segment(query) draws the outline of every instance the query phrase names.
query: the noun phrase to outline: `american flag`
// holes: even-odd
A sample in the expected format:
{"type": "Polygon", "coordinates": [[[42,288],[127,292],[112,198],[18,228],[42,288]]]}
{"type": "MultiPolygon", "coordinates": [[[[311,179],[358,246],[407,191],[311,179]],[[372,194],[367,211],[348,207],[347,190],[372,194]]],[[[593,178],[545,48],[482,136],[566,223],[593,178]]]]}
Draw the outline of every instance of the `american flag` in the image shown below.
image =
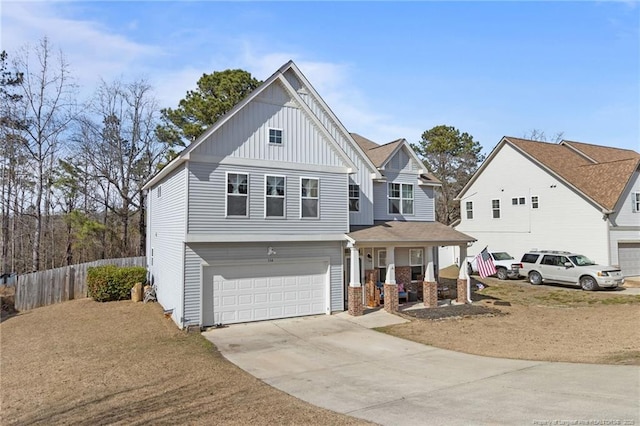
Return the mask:
{"type": "Polygon", "coordinates": [[[479,273],[482,278],[486,278],[486,277],[494,274],[497,272],[491,256],[487,250],[486,246],[485,249],[481,251],[481,253],[476,256],[477,269],[479,273]]]}

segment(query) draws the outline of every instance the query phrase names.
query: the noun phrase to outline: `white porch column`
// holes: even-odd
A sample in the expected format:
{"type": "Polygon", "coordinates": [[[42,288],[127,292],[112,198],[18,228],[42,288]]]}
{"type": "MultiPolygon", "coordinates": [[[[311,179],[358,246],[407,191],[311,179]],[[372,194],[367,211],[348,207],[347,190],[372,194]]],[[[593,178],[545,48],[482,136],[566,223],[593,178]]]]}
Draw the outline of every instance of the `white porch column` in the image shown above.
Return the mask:
{"type": "Polygon", "coordinates": [[[467,244],[462,244],[460,245],[459,246],[459,251],[460,255],[459,262],[459,266],[463,266],[464,260],[466,259],[467,255],[467,244]]]}
{"type": "Polygon", "coordinates": [[[359,252],[358,248],[351,244],[350,249],[350,281],[349,285],[352,287],[361,287],[360,276],[359,252]]]}
{"type": "Polygon", "coordinates": [[[395,273],[395,247],[386,247],[386,264],[387,262],[385,284],[396,284],[395,273]]]}

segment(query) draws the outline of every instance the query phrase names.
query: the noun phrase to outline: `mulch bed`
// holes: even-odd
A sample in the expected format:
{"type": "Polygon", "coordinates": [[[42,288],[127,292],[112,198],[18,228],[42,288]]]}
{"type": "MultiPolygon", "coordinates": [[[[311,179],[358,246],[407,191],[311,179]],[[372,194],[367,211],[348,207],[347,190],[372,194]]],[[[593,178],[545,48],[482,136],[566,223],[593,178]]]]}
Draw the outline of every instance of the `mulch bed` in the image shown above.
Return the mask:
{"type": "Polygon", "coordinates": [[[460,305],[456,305],[442,306],[435,308],[414,309],[402,311],[402,314],[414,318],[432,320],[436,320],[452,318],[457,318],[475,316],[486,316],[507,315],[498,309],[489,307],[470,304],[462,304],[460,305]]]}

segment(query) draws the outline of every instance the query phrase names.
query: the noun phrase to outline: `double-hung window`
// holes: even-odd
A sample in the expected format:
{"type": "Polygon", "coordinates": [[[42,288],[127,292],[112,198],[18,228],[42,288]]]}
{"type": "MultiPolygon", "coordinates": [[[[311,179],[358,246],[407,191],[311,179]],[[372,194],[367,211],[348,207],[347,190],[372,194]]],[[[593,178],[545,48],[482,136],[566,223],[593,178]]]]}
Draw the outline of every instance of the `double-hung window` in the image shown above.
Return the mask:
{"type": "Polygon", "coordinates": [[[226,212],[227,216],[233,216],[248,217],[248,174],[232,173],[227,173],[227,199],[226,212]]]}
{"type": "Polygon", "coordinates": [[[410,249],[410,254],[411,280],[413,281],[417,281],[424,278],[423,271],[423,249],[410,249]]]}
{"type": "Polygon", "coordinates": [[[537,196],[532,196],[531,199],[531,208],[534,209],[538,209],[539,207],[539,197],[537,196]]]}
{"type": "Polygon", "coordinates": [[[285,176],[273,176],[267,175],[265,178],[265,217],[285,217],[285,176]]]}
{"type": "Polygon", "coordinates": [[[355,212],[359,212],[360,196],[360,190],[359,185],[355,184],[349,184],[349,211],[355,212]]]}
{"type": "Polygon", "coordinates": [[[632,211],[636,213],[640,212],[640,192],[636,192],[632,193],[632,211]]]}
{"type": "Polygon", "coordinates": [[[500,201],[499,199],[495,199],[491,201],[492,205],[492,217],[495,218],[500,218],[500,201]]]}
{"type": "Polygon", "coordinates": [[[301,178],[301,218],[319,218],[319,180],[314,178],[301,178]]]}
{"type": "Polygon", "coordinates": [[[467,203],[466,201],[466,218],[469,219],[473,219],[473,203],[472,201],[468,201],[467,203]]]}
{"type": "Polygon", "coordinates": [[[388,183],[388,214],[414,214],[414,195],[413,184],[388,183]]]}

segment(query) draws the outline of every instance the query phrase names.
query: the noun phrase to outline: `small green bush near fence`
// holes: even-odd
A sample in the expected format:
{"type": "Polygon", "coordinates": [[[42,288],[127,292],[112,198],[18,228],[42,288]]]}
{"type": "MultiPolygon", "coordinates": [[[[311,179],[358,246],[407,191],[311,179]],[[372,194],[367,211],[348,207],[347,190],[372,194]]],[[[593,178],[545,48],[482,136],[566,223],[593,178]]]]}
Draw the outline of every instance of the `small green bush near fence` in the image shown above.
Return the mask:
{"type": "Polygon", "coordinates": [[[144,284],[146,281],[146,268],[134,266],[130,267],[118,267],[114,265],[104,265],[106,266],[89,267],[87,273],[87,280],[88,296],[99,302],[114,301],[127,299],[131,297],[130,291],[134,284],[139,282],[144,284]]]}

